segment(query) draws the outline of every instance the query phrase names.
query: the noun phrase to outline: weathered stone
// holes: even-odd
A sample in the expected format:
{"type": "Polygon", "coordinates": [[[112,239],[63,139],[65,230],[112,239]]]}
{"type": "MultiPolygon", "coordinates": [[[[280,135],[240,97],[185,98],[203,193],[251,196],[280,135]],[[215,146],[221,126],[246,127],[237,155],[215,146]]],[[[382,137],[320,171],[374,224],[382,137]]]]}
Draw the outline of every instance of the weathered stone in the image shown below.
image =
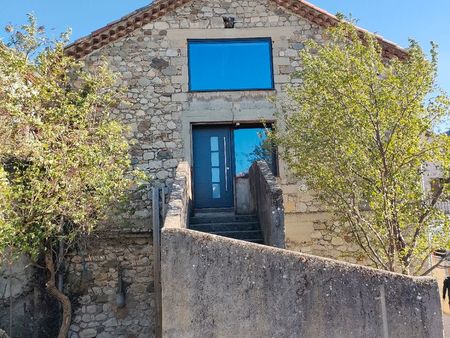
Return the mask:
{"type": "Polygon", "coordinates": [[[96,313],[97,309],[97,306],[95,305],[89,305],[86,307],[86,311],[88,314],[92,314],[96,313]]]}
{"type": "Polygon", "coordinates": [[[173,130],[177,128],[177,126],[173,121],[169,121],[167,124],[167,128],[171,130],[173,130]]]}
{"type": "Polygon", "coordinates": [[[304,44],[302,43],[293,43],[292,46],[293,49],[298,50],[302,50],[304,48],[304,44]]]}
{"type": "Polygon", "coordinates": [[[169,28],[170,27],[168,23],[163,21],[158,21],[154,23],[154,28],[160,30],[165,30],[169,28]]]}
{"type": "MultiPolygon", "coordinates": [[[[74,308],[72,331],[79,332],[79,337],[116,337],[121,330],[127,331],[127,326],[136,325],[136,332],[143,336],[151,330],[152,323],[147,320],[152,316],[153,302],[146,290],[146,296],[142,297],[143,293],[139,290],[144,290],[153,282],[151,262],[149,257],[152,251],[150,237],[127,238],[122,236],[116,237],[108,237],[102,236],[102,241],[91,239],[86,247],[88,251],[79,256],[75,256],[71,261],[79,261],[83,257],[89,257],[90,264],[88,268],[93,278],[93,284],[88,290],[90,296],[85,299],[89,302],[80,308],[74,308]],[[127,289],[127,311],[123,312],[125,315],[120,322],[116,320],[119,313],[114,304],[116,298],[119,266],[121,267],[127,289]],[[106,328],[112,330],[107,332],[106,328]],[[138,302],[134,301],[139,298],[138,302]]],[[[79,264],[70,265],[70,275],[83,271],[83,266],[79,264]]]]}
{"type": "Polygon", "coordinates": [[[149,131],[149,130],[151,127],[151,122],[149,121],[143,121],[139,123],[137,129],[141,132],[145,132],[149,131]]]}
{"type": "Polygon", "coordinates": [[[173,66],[169,66],[165,68],[162,71],[163,74],[167,76],[177,75],[178,74],[178,70],[177,67],[173,66]]]}
{"type": "Polygon", "coordinates": [[[79,337],[82,338],[95,338],[97,334],[97,330],[93,328],[87,328],[89,329],[85,329],[79,332],[79,337]]]}
{"type": "Polygon", "coordinates": [[[172,159],[173,157],[173,155],[171,151],[167,150],[162,150],[158,152],[157,157],[159,160],[163,160],[172,159]]]}
{"type": "Polygon", "coordinates": [[[332,245],[340,246],[341,245],[345,244],[345,242],[342,238],[338,237],[333,237],[331,241],[332,245]]]}
{"type": "Polygon", "coordinates": [[[280,65],[279,68],[281,74],[290,74],[294,72],[296,70],[290,65],[280,65]]]}
{"type": "Polygon", "coordinates": [[[169,66],[169,62],[161,58],[153,58],[151,62],[151,66],[154,68],[161,70],[168,67],[169,66]]]}

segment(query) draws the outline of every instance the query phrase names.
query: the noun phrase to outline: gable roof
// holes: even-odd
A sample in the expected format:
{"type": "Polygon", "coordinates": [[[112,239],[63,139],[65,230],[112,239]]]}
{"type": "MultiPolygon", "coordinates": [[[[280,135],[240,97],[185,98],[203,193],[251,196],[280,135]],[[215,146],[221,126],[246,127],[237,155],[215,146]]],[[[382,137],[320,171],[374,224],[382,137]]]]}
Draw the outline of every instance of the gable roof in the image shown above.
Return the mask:
{"type": "MultiPolygon", "coordinates": [[[[186,4],[193,0],[157,0],[149,5],[141,8],[93,32],[89,35],[81,38],[66,47],[67,54],[77,58],[81,58],[102,47],[123,37],[137,29],[145,25],[186,4]]],[[[337,17],[324,10],[319,8],[304,0],[270,0],[282,7],[324,28],[337,24],[339,20],[337,17]]],[[[386,57],[396,57],[403,59],[407,57],[407,51],[399,46],[387,40],[380,36],[376,35],[379,42],[383,48],[383,52],[386,57]]],[[[367,31],[358,27],[356,28],[362,33],[367,31]]]]}

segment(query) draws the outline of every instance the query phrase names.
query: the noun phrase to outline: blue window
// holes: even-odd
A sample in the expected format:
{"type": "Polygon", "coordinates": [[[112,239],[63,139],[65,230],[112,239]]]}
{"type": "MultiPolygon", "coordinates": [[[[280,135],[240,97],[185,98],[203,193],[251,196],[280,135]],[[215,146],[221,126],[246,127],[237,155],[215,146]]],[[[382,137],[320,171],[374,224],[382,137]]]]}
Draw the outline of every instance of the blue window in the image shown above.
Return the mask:
{"type": "Polygon", "coordinates": [[[196,40],[188,40],[189,70],[189,87],[190,91],[216,91],[239,90],[269,90],[274,88],[273,77],[272,52],[271,38],[256,38],[254,39],[230,39],[196,40]]]}

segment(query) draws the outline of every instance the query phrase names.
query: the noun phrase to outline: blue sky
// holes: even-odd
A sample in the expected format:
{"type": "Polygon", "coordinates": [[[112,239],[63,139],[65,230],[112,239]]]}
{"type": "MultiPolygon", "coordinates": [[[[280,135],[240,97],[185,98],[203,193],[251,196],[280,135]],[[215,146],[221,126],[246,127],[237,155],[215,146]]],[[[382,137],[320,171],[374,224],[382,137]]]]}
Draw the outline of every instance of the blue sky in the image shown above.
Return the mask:
{"type": "MultiPolygon", "coordinates": [[[[413,37],[421,44],[424,49],[428,50],[430,41],[438,42],[440,54],[439,85],[450,93],[450,26],[449,22],[450,0],[433,0],[428,2],[420,0],[309,0],[314,4],[334,14],[340,12],[346,15],[351,14],[357,21],[360,26],[370,31],[375,32],[402,46],[408,46],[408,38],[413,37]]],[[[71,26],[73,32],[72,39],[79,38],[128,13],[148,4],[150,0],[21,0],[11,1],[3,0],[1,4],[0,19],[0,26],[4,26],[10,23],[18,24],[26,21],[25,13],[34,12],[41,24],[58,33],[71,26]]]]}
{"type": "Polygon", "coordinates": [[[346,15],[351,14],[354,18],[358,20],[358,25],[370,31],[375,32],[403,47],[408,47],[408,38],[413,38],[418,41],[423,48],[428,51],[430,48],[430,41],[438,42],[439,48],[439,75],[439,84],[448,92],[450,92],[450,0],[434,0],[428,1],[416,0],[312,0],[310,1],[316,5],[334,14],[340,12],[346,15]]]}

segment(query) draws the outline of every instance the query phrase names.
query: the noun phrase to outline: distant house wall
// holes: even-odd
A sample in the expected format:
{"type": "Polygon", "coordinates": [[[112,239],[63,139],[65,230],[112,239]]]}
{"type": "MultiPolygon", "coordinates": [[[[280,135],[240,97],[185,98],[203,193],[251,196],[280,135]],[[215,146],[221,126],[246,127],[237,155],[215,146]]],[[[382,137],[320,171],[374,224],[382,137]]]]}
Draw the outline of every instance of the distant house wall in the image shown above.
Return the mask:
{"type": "Polygon", "coordinates": [[[320,258],[182,229],[163,229],[162,238],[163,334],[163,338],[182,337],[231,337],[262,338],[276,337],[361,338],[388,337],[433,338],[443,337],[443,332],[438,287],[436,281],[430,278],[413,278],[320,258]]]}

